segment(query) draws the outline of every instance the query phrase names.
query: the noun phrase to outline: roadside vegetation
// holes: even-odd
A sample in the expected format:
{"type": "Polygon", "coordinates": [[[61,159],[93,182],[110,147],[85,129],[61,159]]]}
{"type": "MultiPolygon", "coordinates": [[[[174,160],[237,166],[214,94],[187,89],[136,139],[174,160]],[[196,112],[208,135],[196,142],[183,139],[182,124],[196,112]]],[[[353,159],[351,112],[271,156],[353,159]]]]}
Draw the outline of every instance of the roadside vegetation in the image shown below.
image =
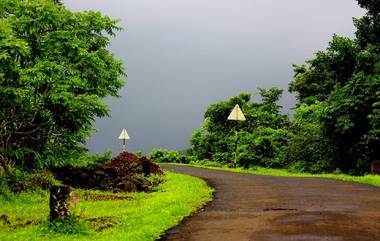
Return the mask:
{"type": "Polygon", "coordinates": [[[234,168],[224,167],[218,163],[211,163],[193,162],[189,164],[173,163],[168,163],[166,164],[187,166],[203,168],[212,170],[216,170],[232,172],[249,174],[262,175],[273,176],[296,177],[324,178],[333,179],[344,181],[361,183],[380,187],[380,175],[351,176],[351,175],[335,173],[317,174],[306,173],[302,172],[293,172],[287,169],[278,169],[258,167],[251,167],[248,169],[240,168],[242,167],[234,168]]]}
{"type": "Polygon", "coordinates": [[[73,12],[68,9],[59,0],[37,0],[33,1],[11,0],[1,0],[0,7],[0,93],[1,98],[0,115],[0,173],[17,168],[30,172],[34,172],[46,168],[65,165],[70,162],[74,162],[87,152],[85,143],[91,133],[95,130],[93,126],[94,119],[109,116],[110,111],[103,99],[107,97],[119,97],[118,92],[124,84],[122,78],[126,73],[122,62],[114,57],[113,53],[108,50],[110,40],[121,28],[117,25],[118,21],[93,11],[73,12]]]}
{"type": "Polygon", "coordinates": [[[74,189],[77,196],[77,204],[72,214],[79,216],[77,225],[69,222],[63,224],[54,232],[51,228],[47,228],[49,212],[48,206],[49,198],[47,191],[24,192],[6,197],[0,195],[0,240],[82,240],[119,240],[142,241],[156,240],[168,229],[176,225],[184,218],[200,208],[211,199],[213,190],[202,180],[191,176],[166,172],[166,181],[159,185],[150,193],[117,193],[74,189]]]}
{"type": "Polygon", "coordinates": [[[293,119],[282,113],[278,103],[283,91],[276,87],[257,90],[261,101],[255,102],[251,100],[252,93],[243,93],[239,95],[209,106],[204,115],[204,120],[199,129],[193,132],[190,138],[191,148],[181,153],[170,153],[166,150],[153,150],[150,157],[158,162],[192,163],[197,162],[209,166],[232,166],[236,145],[238,154],[237,161],[238,166],[248,169],[255,166],[267,168],[284,169],[294,172],[319,174],[338,173],[353,175],[367,175],[371,170],[377,174],[380,169],[380,42],[380,10],[378,1],[370,1],[358,0],[359,5],[367,10],[367,14],[361,18],[353,18],[356,29],[356,36],[352,39],[342,36],[334,35],[326,50],[315,52],[315,57],[300,65],[294,65],[294,77],[289,84],[289,91],[295,94],[298,101],[293,119]],[[240,106],[247,120],[240,122],[226,120],[236,103],[240,106]]]}
{"type": "MultiPolygon", "coordinates": [[[[165,177],[150,175],[160,172],[159,167],[146,158],[130,153],[122,153],[113,159],[110,153],[92,156],[87,154],[86,142],[94,129],[94,119],[110,116],[110,111],[103,99],[119,96],[118,92],[124,84],[123,78],[126,74],[123,64],[109,49],[110,40],[120,29],[117,21],[94,11],[72,12],[59,0],[0,0],[0,240],[155,240],[166,230],[211,199],[212,191],[203,181],[189,176],[167,173],[165,177]],[[49,188],[60,186],[53,199],[58,199],[58,190],[65,190],[69,196],[70,187],[61,184],[74,186],[69,207],[61,200],[50,211],[62,208],[62,215],[57,219],[49,217],[49,188]]],[[[252,102],[252,93],[244,93],[207,107],[201,127],[190,136],[191,148],[182,152],[156,149],[149,156],[157,162],[183,163],[224,169],[230,166],[237,145],[237,168],[228,170],[261,174],[293,176],[316,176],[302,173],[312,173],[318,176],[358,181],[378,185],[378,177],[352,177],[347,175],[364,175],[369,173],[370,166],[380,160],[380,10],[378,1],[357,0],[360,6],[368,10],[364,17],[353,20],[357,30],[355,39],[334,35],[326,50],[317,52],[314,58],[294,67],[294,78],[289,85],[289,90],[297,95],[298,102],[293,119],[282,113],[278,103],[284,91],[278,88],[258,89],[259,102],[252,102]],[[248,119],[241,123],[227,121],[227,116],[237,103],[248,119]]]]}
{"type": "Polygon", "coordinates": [[[192,177],[170,173],[163,174],[159,167],[145,157],[125,152],[113,158],[111,153],[92,155],[87,154],[86,142],[94,130],[94,119],[109,116],[111,111],[103,100],[108,97],[119,97],[118,91],[122,88],[126,72],[121,61],[109,50],[110,38],[123,29],[118,26],[118,21],[95,11],[73,12],[66,8],[61,0],[1,0],[0,5],[0,214],[0,240],[135,240],[140,241],[155,240],[167,230],[211,199],[212,191],[203,181],[192,177]]]}

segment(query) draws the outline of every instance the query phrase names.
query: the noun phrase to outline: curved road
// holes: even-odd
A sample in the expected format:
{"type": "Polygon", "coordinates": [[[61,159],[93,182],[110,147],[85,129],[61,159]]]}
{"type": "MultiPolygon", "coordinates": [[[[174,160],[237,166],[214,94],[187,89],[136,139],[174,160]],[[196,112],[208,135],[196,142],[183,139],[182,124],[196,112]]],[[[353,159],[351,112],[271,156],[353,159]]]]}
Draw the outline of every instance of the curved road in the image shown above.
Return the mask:
{"type": "Polygon", "coordinates": [[[380,188],[371,186],[328,179],[262,176],[202,169],[198,168],[179,166],[161,165],[166,169],[176,172],[188,174],[205,179],[208,183],[216,189],[214,200],[200,212],[187,219],[180,225],[168,231],[167,236],[160,240],[165,241],[380,241],[380,188]]]}

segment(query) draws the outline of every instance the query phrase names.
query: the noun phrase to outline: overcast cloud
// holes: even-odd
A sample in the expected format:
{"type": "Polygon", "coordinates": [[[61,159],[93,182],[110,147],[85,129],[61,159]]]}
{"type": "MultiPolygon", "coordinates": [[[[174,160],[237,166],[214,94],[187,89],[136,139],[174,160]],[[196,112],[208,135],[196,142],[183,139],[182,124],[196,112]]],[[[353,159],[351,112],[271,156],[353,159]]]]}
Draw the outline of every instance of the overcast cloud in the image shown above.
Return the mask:
{"type": "MultiPolygon", "coordinates": [[[[147,152],[156,147],[175,149],[179,150],[188,147],[189,134],[200,126],[207,106],[241,92],[256,92],[257,87],[268,87],[277,86],[286,90],[293,75],[292,64],[302,64],[305,60],[313,57],[314,52],[325,49],[334,32],[344,36],[353,37],[355,31],[352,21],[352,16],[361,17],[365,11],[359,8],[354,0],[187,0],[64,0],[65,5],[73,11],[97,10],[113,18],[121,19],[120,25],[125,29],[112,39],[110,48],[115,54],[117,58],[122,59],[128,72],[127,83],[120,93],[123,98],[106,100],[112,111],[112,118],[97,120],[95,124],[99,130],[88,143],[91,152],[100,152],[110,148],[115,154],[121,150],[121,143],[117,138],[122,128],[126,128],[131,138],[128,142],[128,149],[133,151],[142,150],[147,152]]],[[[295,104],[295,98],[286,91],[282,100],[283,112],[290,113],[295,104]]]]}

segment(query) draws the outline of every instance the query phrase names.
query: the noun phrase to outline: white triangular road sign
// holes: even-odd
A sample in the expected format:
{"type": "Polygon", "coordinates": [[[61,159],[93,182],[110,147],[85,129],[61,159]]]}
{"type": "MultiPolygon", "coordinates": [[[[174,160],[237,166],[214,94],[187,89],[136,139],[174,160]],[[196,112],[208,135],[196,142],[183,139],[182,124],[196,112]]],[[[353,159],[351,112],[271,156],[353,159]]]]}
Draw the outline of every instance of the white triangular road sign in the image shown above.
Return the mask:
{"type": "Polygon", "coordinates": [[[125,139],[123,140],[127,139],[131,139],[130,138],[125,128],[123,128],[122,132],[120,134],[118,139],[125,139]]]}
{"type": "Polygon", "coordinates": [[[246,119],[243,113],[238,104],[236,104],[236,105],[230,114],[227,119],[230,120],[243,121],[247,120],[246,119]]]}

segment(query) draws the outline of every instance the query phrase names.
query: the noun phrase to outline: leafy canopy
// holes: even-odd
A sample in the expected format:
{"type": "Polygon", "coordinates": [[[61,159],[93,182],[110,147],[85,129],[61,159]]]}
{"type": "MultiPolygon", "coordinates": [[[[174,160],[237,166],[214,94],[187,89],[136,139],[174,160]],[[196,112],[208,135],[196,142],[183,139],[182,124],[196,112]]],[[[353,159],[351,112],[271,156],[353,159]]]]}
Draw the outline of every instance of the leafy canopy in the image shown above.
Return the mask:
{"type": "MultiPolygon", "coordinates": [[[[378,0],[358,0],[359,5],[368,10],[367,14],[359,19],[354,19],[354,24],[357,28],[355,40],[335,35],[326,51],[318,51],[314,59],[307,61],[305,65],[294,66],[295,76],[289,86],[289,90],[296,93],[299,100],[299,108],[304,108],[303,105],[313,105],[319,101],[323,102],[322,107],[315,119],[314,135],[307,136],[313,139],[303,140],[308,145],[306,149],[310,149],[314,153],[318,153],[319,158],[314,159],[316,163],[323,163],[323,167],[338,168],[343,171],[358,174],[368,172],[370,163],[379,159],[380,141],[380,134],[379,113],[380,101],[379,97],[380,87],[380,5],[378,0]],[[319,134],[319,138],[315,138],[315,134],[319,134]]],[[[298,139],[305,137],[304,133],[305,127],[295,134],[298,139]]],[[[304,153],[303,158],[298,154],[297,161],[309,159],[304,153]]],[[[289,156],[295,155],[290,151],[289,156]]],[[[292,143],[296,143],[295,139],[292,143]]]]}
{"type": "Polygon", "coordinates": [[[118,96],[118,91],[123,85],[123,81],[119,78],[125,73],[121,61],[117,60],[107,48],[109,44],[109,36],[114,36],[116,31],[121,30],[116,21],[97,12],[89,11],[78,13],[71,12],[64,5],[52,0],[35,0],[31,1],[15,0],[1,0],[0,5],[0,121],[0,162],[3,169],[7,169],[14,165],[33,168],[37,166],[50,165],[69,158],[83,151],[83,144],[93,129],[92,125],[95,118],[109,115],[109,111],[102,99],[108,96],[118,96]]]}
{"type": "Polygon", "coordinates": [[[277,103],[282,94],[282,90],[277,88],[270,89],[259,89],[259,93],[262,99],[261,103],[251,102],[251,94],[247,93],[243,93],[227,100],[209,106],[205,114],[205,119],[200,129],[193,132],[190,142],[192,146],[191,153],[197,160],[202,160],[206,159],[226,164],[231,162],[235,148],[235,131],[238,131],[239,141],[238,158],[241,165],[251,165],[276,166],[278,167],[282,165],[280,156],[283,154],[281,147],[286,142],[286,138],[291,134],[285,129],[289,124],[288,116],[280,114],[280,107],[277,103]],[[245,115],[247,120],[243,122],[236,122],[227,120],[228,115],[236,104],[240,106],[245,115]]]}

